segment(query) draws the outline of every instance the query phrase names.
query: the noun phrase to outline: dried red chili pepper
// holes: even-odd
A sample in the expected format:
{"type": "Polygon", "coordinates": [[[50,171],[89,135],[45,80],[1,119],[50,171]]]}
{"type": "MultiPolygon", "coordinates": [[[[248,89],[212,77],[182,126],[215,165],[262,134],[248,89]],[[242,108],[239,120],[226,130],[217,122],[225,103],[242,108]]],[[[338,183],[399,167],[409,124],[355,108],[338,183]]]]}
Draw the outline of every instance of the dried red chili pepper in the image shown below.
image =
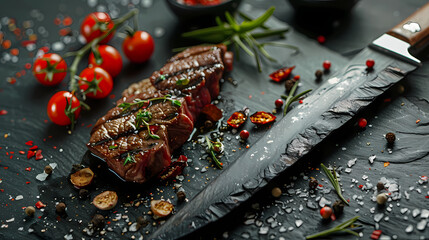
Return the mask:
{"type": "Polygon", "coordinates": [[[35,150],[39,148],[37,147],[39,146],[35,145],[28,150],[35,150]]]}
{"type": "Polygon", "coordinates": [[[35,156],[36,154],[36,160],[40,160],[43,159],[42,150],[37,150],[35,156]]]}
{"type": "Polygon", "coordinates": [[[249,111],[249,109],[247,108],[242,109],[244,110],[234,112],[227,121],[227,124],[232,127],[234,128],[238,128],[243,124],[245,123],[248,117],[249,111]]]}
{"type": "Polygon", "coordinates": [[[222,117],[222,112],[216,105],[212,104],[208,104],[202,108],[202,113],[206,115],[207,119],[211,120],[211,121],[215,122],[219,121],[222,117]]]}
{"type": "Polygon", "coordinates": [[[171,163],[170,166],[167,167],[163,169],[163,171],[157,176],[162,180],[166,180],[171,179],[181,174],[182,173],[184,168],[186,167],[188,158],[186,156],[182,155],[180,155],[177,161],[171,163]]]}
{"type": "Polygon", "coordinates": [[[47,206],[40,201],[39,201],[35,204],[36,208],[41,209],[39,208],[43,208],[47,206]]]}
{"type": "Polygon", "coordinates": [[[273,115],[273,114],[262,111],[258,111],[250,116],[250,118],[251,122],[257,125],[263,125],[271,123],[276,120],[276,116],[273,115]]]}
{"type": "Polygon", "coordinates": [[[293,66],[288,68],[289,67],[282,68],[270,74],[269,76],[272,80],[276,82],[280,82],[287,79],[290,75],[292,71],[295,67],[296,66],[293,66]]]}
{"type": "Polygon", "coordinates": [[[27,159],[28,159],[32,158],[35,154],[35,151],[28,151],[27,155],[27,159]]]}

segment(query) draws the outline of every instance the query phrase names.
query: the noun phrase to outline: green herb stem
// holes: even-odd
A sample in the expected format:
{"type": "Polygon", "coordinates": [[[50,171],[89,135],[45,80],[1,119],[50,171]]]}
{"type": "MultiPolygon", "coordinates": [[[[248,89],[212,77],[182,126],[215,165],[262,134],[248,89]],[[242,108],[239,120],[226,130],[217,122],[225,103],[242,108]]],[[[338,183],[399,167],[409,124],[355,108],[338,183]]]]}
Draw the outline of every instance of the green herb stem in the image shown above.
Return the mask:
{"type": "Polygon", "coordinates": [[[223,167],[223,164],[218,160],[214,152],[214,148],[213,145],[208,137],[207,136],[205,137],[208,148],[208,150],[212,158],[215,163],[216,166],[220,169],[224,168],[223,167]]]}
{"type": "Polygon", "coordinates": [[[328,178],[333,186],[337,193],[337,194],[342,201],[347,205],[349,205],[348,201],[342,196],[341,187],[339,183],[338,179],[335,172],[335,168],[334,170],[333,168],[334,174],[322,163],[321,162],[321,167],[324,172],[328,177],[328,178]]]}
{"type": "Polygon", "coordinates": [[[332,234],[338,232],[344,232],[355,235],[355,236],[359,236],[359,234],[346,228],[352,225],[359,217],[360,216],[356,216],[356,217],[350,219],[330,229],[314,234],[307,236],[306,235],[306,239],[311,239],[318,238],[331,235],[332,234]]]}

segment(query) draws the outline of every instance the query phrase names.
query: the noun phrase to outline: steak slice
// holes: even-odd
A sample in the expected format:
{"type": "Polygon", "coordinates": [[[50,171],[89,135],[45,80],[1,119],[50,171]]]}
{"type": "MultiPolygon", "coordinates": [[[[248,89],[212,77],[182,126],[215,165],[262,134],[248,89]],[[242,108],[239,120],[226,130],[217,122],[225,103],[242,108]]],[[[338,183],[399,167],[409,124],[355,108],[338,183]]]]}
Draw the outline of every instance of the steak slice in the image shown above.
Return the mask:
{"type": "Polygon", "coordinates": [[[215,48],[219,48],[222,52],[222,57],[227,50],[227,49],[226,45],[222,44],[217,44],[219,45],[202,45],[191,47],[188,48],[172,57],[168,60],[168,62],[172,62],[186,58],[206,52],[214,50],[212,49],[215,48]]]}
{"type": "MultiPolygon", "coordinates": [[[[137,130],[136,123],[136,117],[139,112],[144,111],[150,112],[152,116],[148,124],[151,125],[164,125],[167,130],[169,138],[168,138],[172,151],[185,143],[193,129],[193,123],[191,115],[183,98],[176,99],[181,103],[180,107],[174,105],[169,101],[162,101],[158,100],[152,101],[145,106],[144,109],[132,109],[134,110],[124,112],[122,108],[117,106],[108,112],[104,117],[100,118],[92,129],[90,143],[94,144],[116,138],[120,136],[135,132],[137,130]]],[[[129,99],[128,102],[134,102],[129,99]]]]}
{"type": "Polygon", "coordinates": [[[126,181],[141,183],[145,182],[156,175],[165,167],[170,165],[171,161],[170,146],[169,148],[167,130],[165,126],[161,125],[162,126],[151,127],[153,134],[159,135],[159,139],[154,139],[150,138],[146,130],[141,130],[137,132],[121,135],[117,135],[116,137],[106,141],[98,141],[100,132],[95,132],[91,137],[90,141],[87,145],[92,152],[99,157],[105,160],[109,168],[126,181]],[[125,162],[127,157],[130,157],[133,161],[125,162]]]}

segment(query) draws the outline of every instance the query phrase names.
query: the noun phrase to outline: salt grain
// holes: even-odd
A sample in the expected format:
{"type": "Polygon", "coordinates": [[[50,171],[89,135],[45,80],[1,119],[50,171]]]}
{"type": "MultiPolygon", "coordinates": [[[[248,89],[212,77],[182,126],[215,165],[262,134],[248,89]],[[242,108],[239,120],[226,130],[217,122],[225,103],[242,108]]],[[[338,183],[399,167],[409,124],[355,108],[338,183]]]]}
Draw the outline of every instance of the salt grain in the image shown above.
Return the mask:
{"type": "Polygon", "coordinates": [[[295,224],[298,229],[303,223],[303,221],[299,219],[295,221],[295,224]]]}

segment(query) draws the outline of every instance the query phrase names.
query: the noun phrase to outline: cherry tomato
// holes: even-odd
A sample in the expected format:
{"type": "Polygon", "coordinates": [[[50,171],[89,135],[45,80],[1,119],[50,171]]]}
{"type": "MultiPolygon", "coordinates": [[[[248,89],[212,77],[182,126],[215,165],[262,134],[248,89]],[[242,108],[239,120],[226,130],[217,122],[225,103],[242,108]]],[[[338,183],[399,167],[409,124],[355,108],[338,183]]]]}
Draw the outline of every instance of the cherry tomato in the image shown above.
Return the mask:
{"type": "Polygon", "coordinates": [[[94,206],[101,210],[109,210],[115,207],[117,203],[118,199],[116,192],[112,191],[105,191],[95,197],[92,202],[94,206]]]}
{"type": "Polygon", "coordinates": [[[94,66],[98,66],[104,69],[105,70],[113,77],[117,76],[120,72],[122,68],[123,65],[121,56],[117,49],[109,45],[101,45],[98,47],[99,57],[95,57],[94,53],[92,52],[90,53],[89,58],[89,63],[93,65],[94,66]]]}
{"type": "Polygon", "coordinates": [[[323,219],[329,219],[331,216],[333,211],[332,208],[331,208],[327,206],[323,207],[320,211],[320,213],[323,219]]]}
{"type": "Polygon", "coordinates": [[[47,108],[47,112],[49,117],[52,122],[58,125],[69,125],[77,119],[80,113],[81,107],[79,100],[71,93],[67,91],[60,91],[53,95],[49,101],[47,108]]]}
{"type": "Polygon", "coordinates": [[[276,101],[275,99],[275,104],[276,108],[281,108],[282,107],[284,103],[282,99],[277,99],[276,101]]]}
{"type": "Polygon", "coordinates": [[[51,86],[59,84],[65,77],[67,73],[67,67],[66,63],[60,55],[53,53],[48,53],[36,59],[33,65],[33,73],[37,80],[42,84],[47,86],[51,86]]]}
{"type": "Polygon", "coordinates": [[[250,133],[246,130],[242,130],[240,133],[240,137],[244,140],[248,139],[250,135],[250,133]]]}
{"type": "MultiPolygon", "coordinates": [[[[91,42],[94,39],[101,36],[105,33],[107,32],[114,27],[114,24],[110,17],[107,13],[103,12],[93,12],[88,15],[83,21],[81,25],[80,31],[81,35],[85,38],[87,42],[91,42]]],[[[103,44],[107,43],[113,36],[115,32],[111,32],[107,37],[103,39],[100,43],[103,44]]]]}
{"type": "Polygon", "coordinates": [[[73,185],[77,188],[82,188],[88,186],[92,181],[94,177],[94,175],[93,171],[89,168],[84,168],[74,173],[70,176],[70,180],[73,185]]]}
{"type": "Polygon", "coordinates": [[[165,217],[172,213],[173,208],[173,205],[170,203],[166,201],[162,200],[152,200],[151,203],[151,210],[156,216],[161,217],[165,217]]]}
{"type": "Polygon", "coordinates": [[[108,72],[103,69],[99,67],[95,67],[91,68],[85,68],[79,75],[80,79],[78,83],[80,88],[84,91],[87,97],[99,99],[104,98],[108,96],[112,90],[113,86],[113,82],[112,78],[108,72]]]}
{"type": "Polygon", "coordinates": [[[366,62],[366,66],[370,69],[372,69],[374,67],[375,63],[376,62],[372,59],[368,59],[366,62]]]}
{"type": "Polygon", "coordinates": [[[128,36],[124,39],[122,47],[123,47],[123,51],[126,56],[131,62],[138,63],[142,63],[148,60],[151,56],[154,50],[154,41],[151,35],[144,31],[136,31],[132,36],[128,36]]]}
{"type": "Polygon", "coordinates": [[[367,120],[364,118],[360,118],[358,121],[358,126],[361,128],[365,128],[367,125],[367,120]]]}
{"type": "Polygon", "coordinates": [[[329,70],[331,66],[331,62],[327,60],[326,59],[323,63],[323,67],[325,70],[329,70]]]}

